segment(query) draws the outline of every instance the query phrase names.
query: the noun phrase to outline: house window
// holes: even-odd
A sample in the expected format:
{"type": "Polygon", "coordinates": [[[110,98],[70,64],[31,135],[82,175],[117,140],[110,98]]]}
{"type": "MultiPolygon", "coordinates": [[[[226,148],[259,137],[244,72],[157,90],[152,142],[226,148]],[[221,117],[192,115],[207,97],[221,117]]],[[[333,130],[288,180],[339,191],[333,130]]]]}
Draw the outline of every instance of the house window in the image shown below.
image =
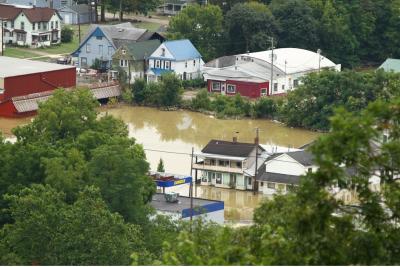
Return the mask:
{"type": "Polygon", "coordinates": [[[122,52],[123,56],[124,55],[126,54],[126,50],[123,49],[122,52]]]}
{"type": "Polygon", "coordinates": [[[296,88],[299,84],[299,83],[298,79],[294,79],[293,82],[293,87],[296,88]]]}
{"type": "Polygon", "coordinates": [[[102,40],[102,36],[96,36],[97,41],[98,40],[102,40]]]}
{"type": "Polygon", "coordinates": [[[54,23],[55,22],[51,21],[51,29],[54,29],[54,23]]]}
{"type": "Polygon", "coordinates": [[[263,187],[264,186],[264,182],[261,182],[260,185],[260,187],[263,187]]]}
{"type": "Polygon", "coordinates": [[[285,185],[283,184],[278,184],[278,190],[279,190],[283,192],[285,191],[285,185]]]}
{"type": "Polygon", "coordinates": [[[14,21],[11,21],[11,28],[14,28],[14,21]]]}
{"type": "Polygon", "coordinates": [[[43,30],[47,30],[47,23],[43,22],[43,30]]]}
{"type": "Polygon", "coordinates": [[[267,188],[274,189],[275,189],[275,183],[272,183],[268,182],[267,184],[267,188]]]}
{"type": "Polygon", "coordinates": [[[266,88],[262,88],[261,91],[261,96],[267,96],[267,89],[266,88]]]}
{"type": "Polygon", "coordinates": [[[312,173],[312,168],[308,168],[308,173],[312,173]]]}
{"type": "Polygon", "coordinates": [[[5,90],[5,89],[0,87],[0,94],[3,94],[5,90]]]}
{"type": "Polygon", "coordinates": [[[161,56],[164,57],[165,57],[165,48],[161,48],[161,56]]]}
{"type": "Polygon", "coordinates": [[[285,88],[285,85],[282,85],[282,89],[284,92],[285,88]]]}
{"type": "Polygon", "coordinates": [[[55,28],[58,29],[58,21],[56,21],[55,24],[55,28]]]}
{"type": "Polygon", "coordinates": [[[215,166],[216,164],[216,160],[215,159],[211,159],[210,161],[210,165],[215,166]]]}
{"type": "Polygon", "coordinates": [[[89,53],[91,52],[91,45],[90,44],[86,44],[86,52],[89,53]]]}
{"type": "Polygon", "coordinates": [[[155,68],[160,68],[160,60],[156,60],[155,63],[155,68]]]}
{"type": "Polygon", "coordinates": [[[34,32],[35,28],[36,23],[33,23],[32,25],[32,29],[34,32]]]}
{"type": "Polygon", "coordinates": [[[128,60],[120,60],[120,67],[128,67],[128,60]]]}
{"type": "Polygon", "coordinates": [[[216,182],[217,184],[221,184],[222,182],[222,174],[221,173],[217,173],[216,176],[216,182]]]}
{"type": "Polygon", "coordinates": [[[41,30],[41,22],[38,22],[38,30],[41,30]]]}
{"type": "Polygon", "coordinates": [[[212,82],[212,91],[220,91],[221,89],[221,83],[219,82],[212,82]]]}
{"type": "Polygon", "coordinates": [[[165,61],[165,69],[170,69],[170,62],[169,61],[165,61]]]}
{"type": "Polygon", "coordinates": [[[236,85],[234,85],[228,84],[227,87],[227,93],[235,93],[236,91],[236,85]]]}
{"type": "Polygon", "coordinates": [[[82,57],[81,60],[81,67],[86,67],[87,65],[87,58],[86,57],[82,57]]]}
{"type": "Polygon", "coordinates": [[[4,21],[3,23],[3,27],[6,28],[7,26],[7,21],[4,21]]]}
{"type": "Polygon", "coordinates": [[[26,38],[26,34],[22,33],[17,33],[17,41],[21,41],[25,42],[26,38]]]}
{"type": "Polygon", "coordinates": [[[252,178],[250,176],[248,179],[248,185],[251,185],[252,183],[252,178]]]}
{"type": "Polygon", "coordinates": [[[196,66],[196,60],[193,60],[193,66],[196,66]]]}
{"type": "Polygon", "coordinates": [[[278,83],[274,83],[274,92],[278,91],[278,83]]]}
{"type": "Polygon", "coordinates": [[[112,46],[108,46],[108,54],[111,55],[112,53],[112,48],[113,50],[112,46]]]}
{"type": "Polygon", "coordinates": [[[188,64],[186,60],[185,63],[185,68],[187,68],[188,64]]]}
{"type": "Polygon", "coordinates": [[[24,30],[24,22],[21,22],[20,25],[20,29],[23,30],[24,30]]]}
{"type": "Polygon", "coordinates": [[[103,52],[103,45],[99,45],[98,47],[99,51],[99,55],[100,53],[102,56],[103,52]]]}
{"type": "Polygon", "coordinates": [[[214,178],[215,180],[215,173],[211,172],[208,172],[208,182],[211,182],[214,178]]]}

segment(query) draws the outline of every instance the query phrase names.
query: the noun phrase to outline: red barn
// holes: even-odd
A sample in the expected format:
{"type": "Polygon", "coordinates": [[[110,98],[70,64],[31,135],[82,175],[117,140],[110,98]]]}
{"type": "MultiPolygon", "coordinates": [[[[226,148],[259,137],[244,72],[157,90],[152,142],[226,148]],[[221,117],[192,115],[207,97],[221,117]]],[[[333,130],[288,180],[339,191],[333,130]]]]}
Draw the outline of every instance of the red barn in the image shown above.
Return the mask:
{"type": "Polygon", "coordinates": [[[67,88],[76,86],[76,70],[74,66],[61,65],[36,61],[6,57],[0,57],[0,116],[12,117],[26,115],[32,110],[32,105],[37,105],[38,101],[47,99],[50,92],[58,88],[67,88]]]}

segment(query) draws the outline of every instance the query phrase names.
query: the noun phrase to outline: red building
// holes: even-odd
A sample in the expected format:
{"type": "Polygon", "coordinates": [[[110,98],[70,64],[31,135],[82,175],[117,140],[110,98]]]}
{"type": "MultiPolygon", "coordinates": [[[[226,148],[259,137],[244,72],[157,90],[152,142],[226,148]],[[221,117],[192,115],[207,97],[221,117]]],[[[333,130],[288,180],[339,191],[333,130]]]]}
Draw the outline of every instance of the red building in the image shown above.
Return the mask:
{"type": "Polygon", "coordinates": [[[0,116],[11,117],[29,115],[32,113],[32,108],[26,105],[32,105],[32,100],[34,100],[35,106],[39,102],[48,98],[50,92],[58,88],[67,88],[76,86],[76,70],[74,66],[69,66],[42,62],[29,60],[6,57],[0,57],[0,116]]]}
{"type": "Polygon", "coordinates": [[[246,97],[252,98],[256,98],[269,95],[269,80],[258,77],[247,72],[234,68],[230,69],[226,68],[224,69],[213,69],[205,71],[204,77],[207,81],[208,92],[225,94],[226,95],[232,95],[239,94],[246,97]]]}

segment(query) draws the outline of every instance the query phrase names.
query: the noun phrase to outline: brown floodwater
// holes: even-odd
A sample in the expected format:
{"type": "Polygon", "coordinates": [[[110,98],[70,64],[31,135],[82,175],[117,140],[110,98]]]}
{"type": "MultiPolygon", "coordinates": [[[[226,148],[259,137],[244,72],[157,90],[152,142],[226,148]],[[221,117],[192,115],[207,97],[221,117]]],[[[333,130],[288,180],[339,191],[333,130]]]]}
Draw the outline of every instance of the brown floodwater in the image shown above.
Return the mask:
{"type": "MultiPolygon", "coordinates": [[[[238,141],[245,142],[253,142],[257,126],[260,130],[260,143],[282,146],[298,147],[316,139],[321,134],[314,132],[286,127],[282,124],[267,120],[252,120],[248,119],[234,120],[223,120],[199,113],[187,111],[161,111],[156,108],[123,106],[108,108],[101,108],[101,113],[107,113],[123,120],[128,126],[130,136],[135,138],[144,148],[152,170],[156,170],[159,159],[163,159],[166,172],[190,175],[191,155],[192,146],[195,152],[199,151],[212,139],[231,140],[234,135],[238,135],[238,141]]],[[[195,196],[199,197],[225,201],[225,219],[236,222],[247,222],[252,220],[253,211],[266,196],[259,194],[255,195],[251,192],[205,186],[196,186],[195,196]]],[[[7,136],[11,136],[11,129],[19,125],[29,123],[32,118],[14,119],[6,119],[0,118],[0,130],[7,136]]],[[[183,195],[188,195],[188,185],[181,185],[167,190],[178,192],[183,195]]]]}

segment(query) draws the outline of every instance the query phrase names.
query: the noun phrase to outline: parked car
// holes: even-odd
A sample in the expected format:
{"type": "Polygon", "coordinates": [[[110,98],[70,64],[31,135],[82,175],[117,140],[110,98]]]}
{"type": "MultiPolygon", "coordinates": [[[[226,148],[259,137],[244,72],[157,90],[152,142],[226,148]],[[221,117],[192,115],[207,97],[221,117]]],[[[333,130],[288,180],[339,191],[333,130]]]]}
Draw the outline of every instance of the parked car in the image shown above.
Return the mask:
{"type": "Polygon", "coordinates": [[[62,58],[58,58],[56,62],[58,63],[56,64],[60,64],[67,65],[71,64],[71,57],[60,57],[62,58]]]}

